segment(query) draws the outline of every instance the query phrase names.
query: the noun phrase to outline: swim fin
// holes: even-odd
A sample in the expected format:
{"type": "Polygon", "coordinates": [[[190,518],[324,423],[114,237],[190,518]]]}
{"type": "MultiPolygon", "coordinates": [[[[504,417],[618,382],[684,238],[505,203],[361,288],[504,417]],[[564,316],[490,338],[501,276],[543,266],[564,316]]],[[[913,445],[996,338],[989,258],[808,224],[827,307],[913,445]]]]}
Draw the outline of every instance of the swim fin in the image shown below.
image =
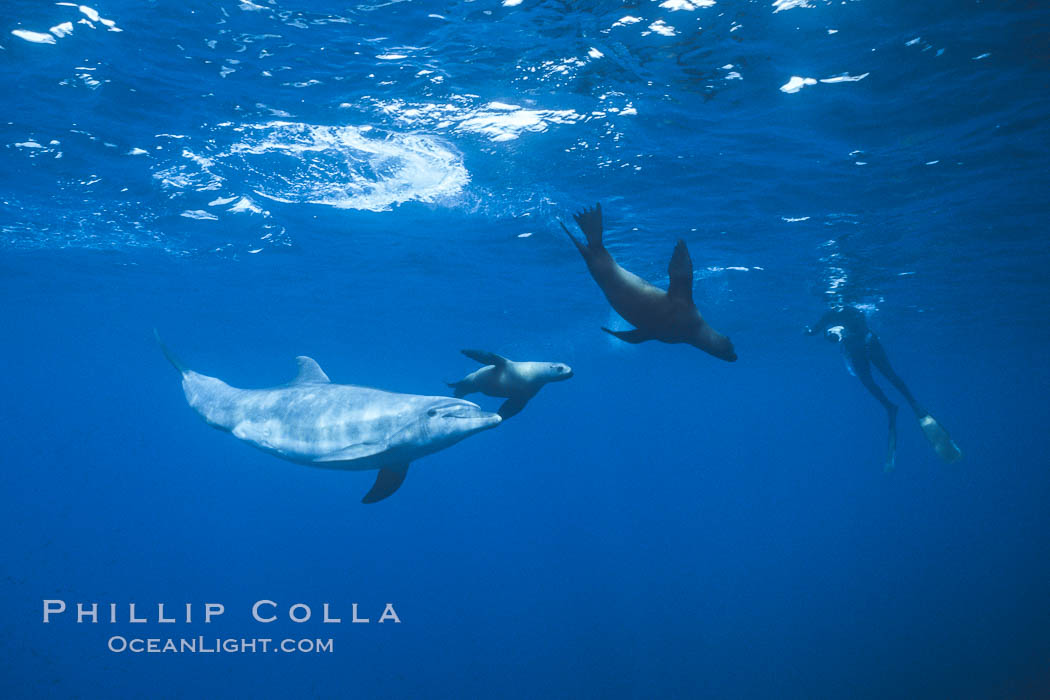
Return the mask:
{"type": "Polygon", "coordinates": [[[928,413],[919,418],[919,425],[929,442],[940,458],[947,463],[954,463],[962,458],[962,452],[954,442],[946,430],[928,413]]]}
{"type": "Polygon", "coordinates": [[[884,471],[888,473],[894,471],[896,467],[897,432],[896,425],[897,407],[893,406],[888,412],[889,421],[888,440],[888,446],[886,460],[884,464],[884,471]]]}

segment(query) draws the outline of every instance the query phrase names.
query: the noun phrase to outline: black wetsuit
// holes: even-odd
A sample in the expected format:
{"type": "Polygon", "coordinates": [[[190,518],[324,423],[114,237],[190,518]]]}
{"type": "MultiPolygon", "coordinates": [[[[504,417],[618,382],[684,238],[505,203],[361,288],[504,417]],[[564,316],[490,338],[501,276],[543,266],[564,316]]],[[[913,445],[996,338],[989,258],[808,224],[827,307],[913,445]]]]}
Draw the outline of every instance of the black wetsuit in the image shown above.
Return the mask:
{"type": "Polygon", "coordinates": [[[889,450],[886,467],[893,468],[895,458],[896,434],[896,417],[898,408],[875,382],[871,370],[873,364],[904,397],[918,417],[924,416],[926,412],[917,402],[906,385],[893,369],[877,336],[869,329],[863,312],[851,306],[827,311],[814,326],[807,329],[808,336],[823,333],[830,339],[839,341],[847,361],[854,374],[866,388],[886,408],[889,424],[889,450]]]}

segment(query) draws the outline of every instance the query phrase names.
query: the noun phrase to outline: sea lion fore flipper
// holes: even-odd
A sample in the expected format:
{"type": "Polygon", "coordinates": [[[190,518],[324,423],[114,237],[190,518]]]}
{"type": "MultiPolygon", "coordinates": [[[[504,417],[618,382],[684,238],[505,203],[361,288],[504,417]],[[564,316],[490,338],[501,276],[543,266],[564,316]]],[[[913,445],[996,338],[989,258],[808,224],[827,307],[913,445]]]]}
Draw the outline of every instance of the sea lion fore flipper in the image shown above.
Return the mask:
{"type": "Polygon", "coordinates": [[[494,353],[478,350],[465,349],[461,351],[467,357],[485,365],[493,365],[497,367],[503,367],[509,360],[494,353]]]}
{"type": "Polygon", "coordinates": [[[673,298],[683,299],[691,303],[693,302],[693,265],[686,245],[683,240],[678,240],[669,265],[669,276],[670,280],[668,295],[673,298]]]}
{"type": "Polygon", "coordinates": [[[536,393],[532,393],[522,396],[513,397],[504,402],[496,412],[505,420],[519,413],[536,393]]]}
{"type": "Polygon", "coordinates": [[[588,243],[587,247],[592,250],[601,250],[604,248],[603,243],[603,229],[601,205],[598,203],[592,208],[584,210],[574,215],[574,219],[586,237],[588,243]]]}
{"type": "Polygon", "coordinates": [[[602,330],[626,342],[633,344],[637,344],[651,339],[652,337],[637,329],[626,331],[614,331],[602,326],[602,330]]]}
{"type": "Polygon", "coordinates": [[[454,396],[457,398],[461,398],[474,391],[467,380],[460,380],[462,381],[452,383],[446,382],[447,386],[454,390],[454,396]]]}
{"type": "Polygon", "coordinates": [[[367,504],[375,503],[392,495],[402,484],[407,473],[408,464],[384,467],[380,469],[373,487],[362,499],[362,503],[367,504]]]}

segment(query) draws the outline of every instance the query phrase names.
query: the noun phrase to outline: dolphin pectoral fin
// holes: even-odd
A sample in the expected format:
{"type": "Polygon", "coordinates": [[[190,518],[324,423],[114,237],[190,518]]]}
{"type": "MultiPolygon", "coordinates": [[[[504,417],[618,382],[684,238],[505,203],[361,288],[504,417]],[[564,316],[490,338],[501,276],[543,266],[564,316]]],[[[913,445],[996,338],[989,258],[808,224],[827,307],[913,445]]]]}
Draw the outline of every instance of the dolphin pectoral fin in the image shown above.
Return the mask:
{"type": "Polygon", "coordinates": [[[321,463],[345,461],[351,461],[375,455],[383,452],[388,449],[388,444],[381,442],[364,442],[357,443],[315,459],[314,463],[321,463]]]}
{"type": "Polygon", "coordinates": [[[647,335],[640,330],[634,329],[627,331],[614,331],[602,326],[602,330],[626,342],[633,344],[637,344],[651,339],[651,337],[647,335]]]}
{"type": "Polygon", "coordinates": [[[407,473],[408,464],[383,467],[379,471],[376,480],[370,491],[363,498],[361,503],[370,504],[383,500],[393,494],[402,484],[407,473]]]}
{"type": "Polygon", "coordinates": [[[535,394],[534,393],[523,396],[514,397],[510,398],[501,405],[497,411],[498,415],[505,420],[517,414],[525,407],[528,402],[535,394]]]}
{"type": "Polygon", "coordinates": [[[466,356],[484,365],[493,365],[499,367],[506,365],[508,359],[491,352],[477,350],[465,349],[460,352],[466,356]]]}
{"type": "Polygon", "coordinates": [[[313,383],[331,383],[331,381],[316,361],[311,358],[304,356],[298,356],[296,359],[298,367],[297,377],[290,383],[294,384],[313,383]]]}
{"type": "Polygon", "coordinates": [[[693,265],[685,242],[680,239],[676,245],[669,266],[669,276],[670,282],[668,290],[668,295],[673,298],[679,298],[693,303],[693,265]]]}

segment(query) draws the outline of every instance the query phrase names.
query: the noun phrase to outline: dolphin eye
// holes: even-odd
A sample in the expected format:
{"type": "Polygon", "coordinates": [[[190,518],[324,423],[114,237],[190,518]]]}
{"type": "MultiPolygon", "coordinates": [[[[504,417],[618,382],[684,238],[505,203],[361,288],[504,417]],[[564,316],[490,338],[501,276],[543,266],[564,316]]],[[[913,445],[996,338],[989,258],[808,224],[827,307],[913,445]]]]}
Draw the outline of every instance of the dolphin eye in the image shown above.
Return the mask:
{"type": "Polygon", "coordinates": [[[437,415],[437,410],[432,408],[433,409],[428,410],[427,415],[431,417],[433,417],[437,415]]]}

